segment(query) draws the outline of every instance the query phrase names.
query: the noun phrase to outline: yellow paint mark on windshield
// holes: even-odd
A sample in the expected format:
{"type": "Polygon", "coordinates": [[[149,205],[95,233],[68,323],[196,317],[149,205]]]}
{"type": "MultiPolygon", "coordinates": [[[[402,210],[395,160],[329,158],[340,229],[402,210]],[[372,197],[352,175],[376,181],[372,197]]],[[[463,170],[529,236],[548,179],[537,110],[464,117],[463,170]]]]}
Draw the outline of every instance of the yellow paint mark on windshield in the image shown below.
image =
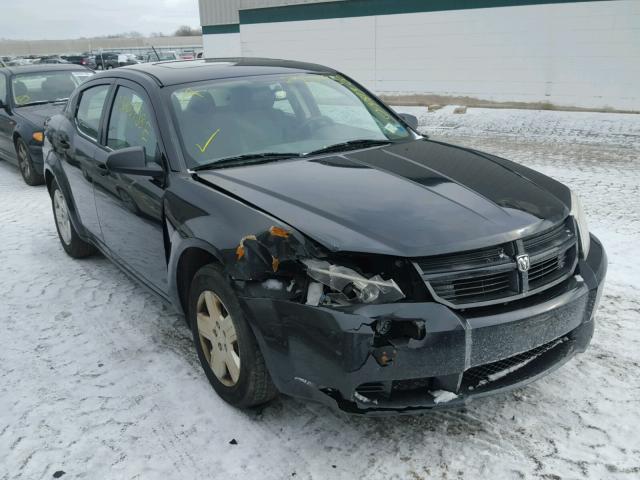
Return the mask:
{"type": "Polygon", "coordinates": [[[196,96],[204,98],[204,95],[199,91],[195,90],[191,88],[188,88],[183,91],[184,95],[188,96],[189,98],[193,96],[196,96]]]}
{"type": "Polygon", "coordinates": [[[31,99],[29,95],[23,95],[15,97],[15,100],[18,105],[22,105],[28,103],[30,100],[31,99]]]}
{"type": "Polygon", "coordinates": [[[204,153],[207,149],[211,143],[220,131],[220,128],[211,134],[211,135],[208,139],[203,148],[200,144],[196,144],[201,153],[204,153]]]}

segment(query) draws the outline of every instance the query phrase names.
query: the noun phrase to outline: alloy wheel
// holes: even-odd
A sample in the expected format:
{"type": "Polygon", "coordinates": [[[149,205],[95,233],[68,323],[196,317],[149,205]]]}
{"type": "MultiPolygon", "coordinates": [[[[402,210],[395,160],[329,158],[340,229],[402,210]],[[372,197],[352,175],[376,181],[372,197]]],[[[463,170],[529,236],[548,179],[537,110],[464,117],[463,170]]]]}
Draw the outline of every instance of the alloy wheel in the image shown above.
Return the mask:
{"type": "Polygon", "coordinates": [[[56,189],[54,195],[54,204],[55,220],[62,239],[65,244],[69,245],[72,239],[71,226],[67,204],[62,193],[59,189],[56,189]]]}
{"type": "Polygon", "coordinates": [[[206,290],[200,294],[197,304],[197,325],[199,338],[205,358],[214,374],[223,385],[231,387],[237,383],[240,375],[240,360],[237,333],[231,315],[216,293],[206,290]]]}
{"type": "Polygon", "coordinates": [[[31,169],[28,157],[28,153],[24,144],[19,140],[17,149],[18,151],[18,159],[19,167],[24,178],[29,178],[31,173],[31,169]]]}

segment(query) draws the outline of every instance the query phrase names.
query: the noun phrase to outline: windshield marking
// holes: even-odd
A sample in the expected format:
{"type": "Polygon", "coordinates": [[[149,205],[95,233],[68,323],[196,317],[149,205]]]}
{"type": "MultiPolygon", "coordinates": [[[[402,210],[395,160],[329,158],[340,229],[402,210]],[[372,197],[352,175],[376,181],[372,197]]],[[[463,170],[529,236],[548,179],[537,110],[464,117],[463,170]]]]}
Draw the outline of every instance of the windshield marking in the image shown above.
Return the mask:
{"type": "Polygon", "coordinates": [[[201,153],[205,153],[208,147],[220,131],[219,127],[217,130],[213,132],[203,147],[199,144],[196,144],[201,153]]]}

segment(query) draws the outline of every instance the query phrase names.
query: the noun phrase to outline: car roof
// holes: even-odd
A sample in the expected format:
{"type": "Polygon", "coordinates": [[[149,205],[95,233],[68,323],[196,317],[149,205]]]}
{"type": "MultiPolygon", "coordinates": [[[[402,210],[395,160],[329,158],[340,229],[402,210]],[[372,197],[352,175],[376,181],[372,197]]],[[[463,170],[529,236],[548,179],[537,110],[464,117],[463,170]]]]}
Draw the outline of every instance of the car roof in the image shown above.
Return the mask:
{"type": "Polygon", "coordinates": [[[33,64],[29,65],[15,66],[0,67],[11,74],[34,73],[56,71],[78,71],[89,70],[84,67],[74,64],[33,64]]]}
{"type": "Polygon", "coordinates": [[[187,60],[174,60],[133,65],[120,68],[115,71],[125,78],[128,73],[138,73],[151,77],[161,86],[175,85],[184,83],[238,77],[275,74],[308,73],[336,73],[333,69],[320,65],[295,61],[263,58],[235,57],[237,58],[214,58],[187,60]]]}

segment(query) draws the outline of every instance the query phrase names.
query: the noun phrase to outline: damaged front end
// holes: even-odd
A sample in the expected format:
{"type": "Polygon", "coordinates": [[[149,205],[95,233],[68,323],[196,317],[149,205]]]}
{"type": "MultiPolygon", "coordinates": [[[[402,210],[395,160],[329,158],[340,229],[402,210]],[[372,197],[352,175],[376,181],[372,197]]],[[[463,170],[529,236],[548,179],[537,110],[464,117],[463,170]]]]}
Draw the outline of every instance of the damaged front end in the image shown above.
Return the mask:
{"type": "MultiPolygon", "coordinates": [[[[330,252],[294,231],[273,225],[269,230],[242,238],[227,264],[242,306],[257,339],[274,383],[281,392],[297,397],[316,400],[347,412],[372,415],[406,413],[465,404],[470,399],[525,384],[557,367],[587,346],[593,331],[592,317],[603,278],[575,276],[542,296],[524,303],[480,309],[474,311],[454,310],[434,300],[409,259],[358,253],[330,252]]],[[[598,252],[589,255],[596,264],[605,261],[598,252]]]]}
{"type": "Polygon", "coordinates": [[[409,280],[410,285],[405,281],[404,289],[409,288],[412,295],[417,288],[423,290],[422,296],[426,298],[427,293],[410,262],[386,257],[374,258],[357,254],[332,254],[299,234],[278,226],[271,226],[268,230],[260,233],[247,235],[241,238],[233,254],[227,254],[226,264],[230,275],[242,296],[286,299],[315,306],[340,307],[361,304],[392,303],[406,298],[403,288],[394,279],[400,277],[409,280]]]}

